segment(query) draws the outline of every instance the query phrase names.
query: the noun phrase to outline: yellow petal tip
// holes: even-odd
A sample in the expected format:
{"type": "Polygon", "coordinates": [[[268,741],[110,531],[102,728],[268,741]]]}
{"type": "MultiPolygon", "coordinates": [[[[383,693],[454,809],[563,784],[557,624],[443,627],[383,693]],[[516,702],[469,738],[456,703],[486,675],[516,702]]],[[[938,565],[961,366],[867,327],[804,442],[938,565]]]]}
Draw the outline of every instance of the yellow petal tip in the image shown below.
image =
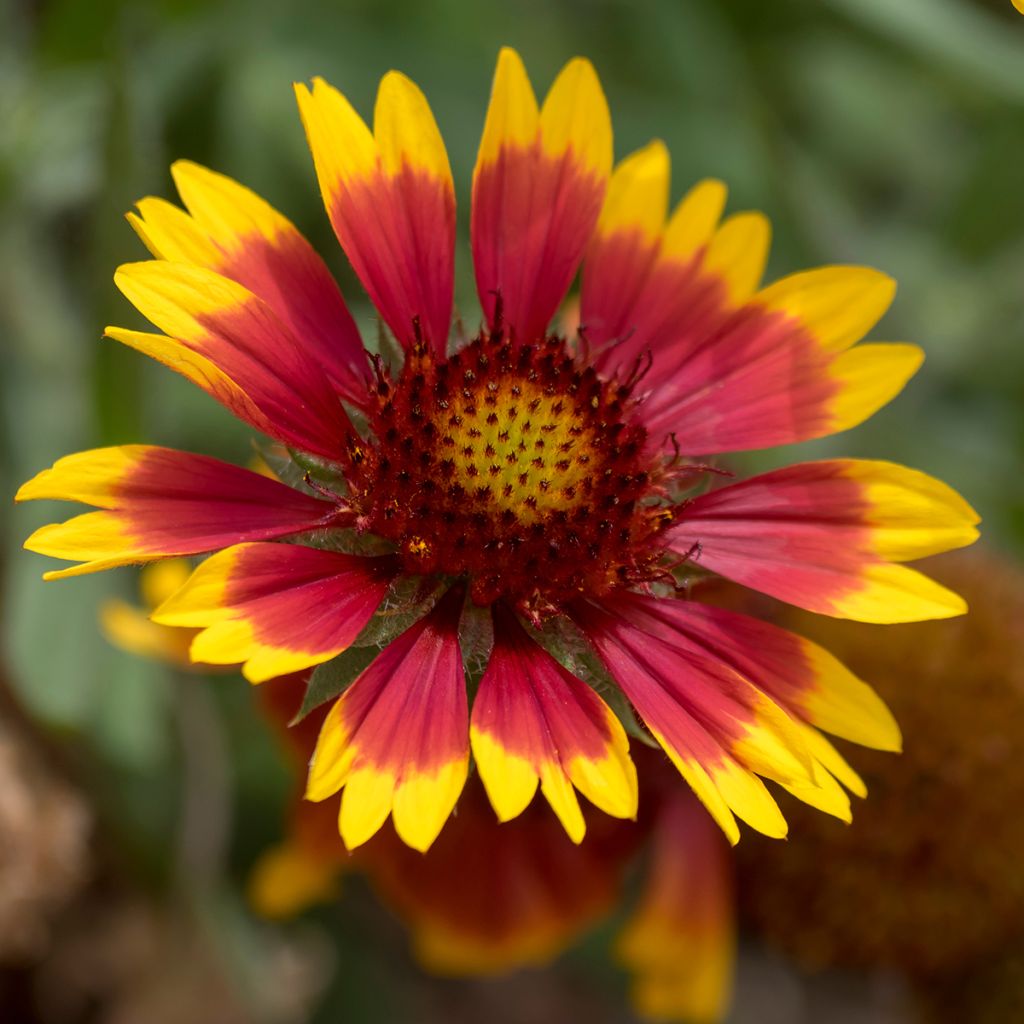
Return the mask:
{"type": "Polygon", "coordinates": [[[33,500],[37,497],[39,489],[38,483],[39,477],[43,474],[38,474],[21,485],[14,496],[14,500],[16,503],[29,500],[33,500]]]}

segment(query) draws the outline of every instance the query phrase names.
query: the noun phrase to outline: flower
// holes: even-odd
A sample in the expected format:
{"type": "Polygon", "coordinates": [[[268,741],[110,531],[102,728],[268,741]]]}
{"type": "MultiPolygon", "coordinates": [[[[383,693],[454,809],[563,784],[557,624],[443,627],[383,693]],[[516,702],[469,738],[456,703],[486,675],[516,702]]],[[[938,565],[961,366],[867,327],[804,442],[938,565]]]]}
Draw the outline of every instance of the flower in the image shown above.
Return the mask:
{"type": "Polygon", "coordinates": [[[207,664],[239,664],[254,684],[339,659],[335,673],[313,677],[309,692],[323,699],[326,679],[339,678],[310,769],[306,796],[318,802],[342,791],[338,829],[350,849],[367,842],[390,815],[400,839],[420,851],[431,846],[462,793],[472,755],[491,804],[502,821],[521,815],[539,788],[575,842],[587,829],[577,792],[611,817],[634,817],[639,793],[625,733],[635,712],[734,843],[738,817],[769,836],[785,835],[786,824],[762,776],[827,812],[848,818],[849,802],[838,782],[856,778],[817,727],[873,747],[898,749],[899,729],[874,693],[817,646],[762,622],[700,602],[697,581],[714,573],[816,612],[882,623],[951,616],[965,610],[960,598],[900,562],[972,542],[978,517],[960,497],[930,476],[883,462],[840,459],[803,463],[702,492],[714,473],[707,456],[804,440],[855,426],[895,395],[921,362],[916,346],[856,343],[881,317],[894,295],[891,279],[869,268],[831,267],[792,275],[759,290],[769,239],[763,216],[739,213],[720,222],[726,188],[714,180],[696,185],[667,219],[669,156],[657,141],[613,167],[609,111],[593,68],[582,58],[568,62],[539,108],[519,56],[506,48],[500,55],[473,180],[470,240],[484,321],[474,338],[451,334],[455,200],[446,149],[423,94],[399,72],[382,79],[371,130],[342,95],[320,79],[296,92],[328,214],[349,260],[398,346],[400,360],[366,353],[351,315],[322,261],[289,221],[239,183],[185,161],[171,169],[187,210],[147,197],[128,218],[156,259],[120,267],[115,284],[163,334],[109,327],[106,334],[172,367],[290,452],[277,481],[205,456],[140,444],[69,455],[21,487],[18,498],[79,500],[98,509],[33,533],[29,549],[80,563],[45,575],[54,578],[173,556],[213,553],[154,615],[156,622],[198,629],[190,656],[207,664]],[[573,339],[549,330],[581,263],[580,328],[573,339]],[[378,656],[351,680],[346,650],[380,642],[378,656]],[[475,692],[471,715],[463,657],[475,692]]]}
{"type": "MultiPolygon", "coordinates": [[[[575,844],[536,801],[512,822],[497,823],[478,777],[471,777],[459,803],[459,813],[425,854],[410,849],[388,825],[352,854],[341,841],[327,805],[301,800],[301,788],[290,808],[283,840],[263,853],[249,877],[249,898],[254,911],[278,920],[338,897],[340,875],[356,871],[366,876],[380,899],[409,929],[414,956],[425,970],[440,976],[490,976],[550,962],[626,903],[627,879],[639,859],[643,863],[640,893],[616,941],[615,954],[631,976],[632,1000],[640,1015],[653,1019],[713,1024],[722,1019],[730,1000],[735,949],[732,857],[721,833],[693,795],[678,785],[666,760],[641,744],[634,750],[644,807],[638,821],[621,821],[589,809],[587,837],[575,844]]],[[[287,725],[297,710],[296,689],[276,679],[261,689],[263,713],[278,731],[297,774],[301,773],[314,746],[322,710],[315,711],[294,728],[287,725]]]]}
{"type": "MultiPolygon", "coordinates": [[[[663,776],[655,791],[649,854],[639,902],[628,919],[617,943],[618,958],[631,974],[631,998],[639,1014],[657,1021],[685,1021],[689,1024],[715,1024],[724,1017],[731,1002],[736,953],[733,860],[723,839],[697,801],[677,787],[668,786],[663,776]]],[[[648,757],[650,775],[658,776],[648,757]]]]}

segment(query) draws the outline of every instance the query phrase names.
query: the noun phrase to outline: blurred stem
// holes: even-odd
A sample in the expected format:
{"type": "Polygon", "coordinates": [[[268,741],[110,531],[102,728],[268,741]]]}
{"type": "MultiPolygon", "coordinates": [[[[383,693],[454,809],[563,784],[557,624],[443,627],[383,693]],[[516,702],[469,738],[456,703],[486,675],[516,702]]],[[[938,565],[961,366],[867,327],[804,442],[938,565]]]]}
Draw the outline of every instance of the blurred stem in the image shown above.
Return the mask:
{"type": "Polygon", "coordinates": [[[226,856],[230,824],[229,764],[224,736],[216,706],[208,690],[209,680],[184,675],[179,679],[177,709],[182,763],[181,805],[176,860],[176,871],[181,888],[187,892],[210,892],[222,872],[226,856]]]}

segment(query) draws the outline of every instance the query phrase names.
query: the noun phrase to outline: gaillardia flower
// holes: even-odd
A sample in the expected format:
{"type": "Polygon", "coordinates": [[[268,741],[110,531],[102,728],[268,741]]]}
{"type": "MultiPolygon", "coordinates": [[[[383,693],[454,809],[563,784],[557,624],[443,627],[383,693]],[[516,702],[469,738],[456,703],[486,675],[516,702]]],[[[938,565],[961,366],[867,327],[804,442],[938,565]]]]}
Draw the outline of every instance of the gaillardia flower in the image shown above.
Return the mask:
{"type": "Polygon", "coordinates": [[[714,573],[812,611],[878,623],[955,616],[965,609],[956,595],[900,563],[973,541],[977,516],[942,482],[890,463],[841,459],[806,463],[718,487],[708,456],[817,438],[858,424],[895,395],[921,362],[919,349],[905,344],[856,344],[890,305],[893,281],[872,269],[830,266],[759,287],[769,240],[765,218],[746,212],[721,220],[726,189],[716,180],[699,183],[668,217],[669,156],[657,141],[613,166],[608,107],[590,63],[571,60],[539,108],[518,55],[501,51],[472,186],[471,245],[484,322],[473,338],[452,327],[455,191],[442,139],[422,93],[395,71],[381,80],[372,132],[343,96],[320,79],[296,91],[327,211],[342,246],[396,344],[367,356],[352,317],[324,264],[290,222],[243,186],[186,161],[172,167],[186,210],[149,197],[128,217],[156,259],[119,268],[116,285],[163,334],[109,327],[106,334],[174,368],[289,452],[276,480],[200,455],[135,444],[65,457],[22,487],[18,497],[80,500],[99,509],[35,532],[30,549],[80,563],[46,575],[53,578],[172,556],[213,553],[155,614],[156,622],[198,629],[191,656],[209,664],[240,663],[252,683],[338,660],[313,675],[306,704],[334,696],[312,760],[306,795],[320,801],[341,790],[340,833],[350,849],[368,840],[389,816],[404,843],[429,848],[460,797],[472,758],[500,820],[519,816],[539,788],[575,841],[586,829],[577,791],[610,816],[635,816],[638,790],[625,730],[654,736],[733,842],[737,816],[768,836],[783,836],[786,823],[760,776],[840,818],[850,814],[841,783],[857,779],[816,727],[873,747],[897,749],[898,727],[874,693],[819,647],[778,628],[697,600],[693,580],[714,573]],[[550,326],[582,265],[578,329],[568,338],[550,326]]]}

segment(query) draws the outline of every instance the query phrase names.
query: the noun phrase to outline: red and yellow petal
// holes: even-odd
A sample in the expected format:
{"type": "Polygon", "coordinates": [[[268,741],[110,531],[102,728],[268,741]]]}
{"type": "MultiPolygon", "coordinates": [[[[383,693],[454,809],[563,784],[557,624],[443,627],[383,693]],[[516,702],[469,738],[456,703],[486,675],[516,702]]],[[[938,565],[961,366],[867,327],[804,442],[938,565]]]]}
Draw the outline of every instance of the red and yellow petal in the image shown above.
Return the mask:
{"type": "Polygon", "coordinates": [[[668,190],[668,156],[655,145],[623,161],[615,174],[617,191],[626,195],[615,197],[619,213],[613,217],[611,231],[603,212],[583,269],[581,317],[597,355],[597,365],[605,372],[629,368],[647,351],[660,359],[688,340],[692,343],[711,332],[728,311],[725,283],[715,275],[702,273],[700,266],[719,225],[727,194],[724,184],[712,178],[700,182],[689,191],[668,219],[655,225],[649,187],[658,198],[668,190]],[[622,244],[638,230],[651,240],[642,251],[622,244]],[[631,285],[624,293],[612,286],[615,272],[624,274],[631,285]],[[648,164],[647,176],[629,172],[633,160],[648,164]],[[626,261],[638,254],[640,261],[626,269],[626,261]]]}
{"type": "Polygon", "coordinates": [[[651,398],[645,421],[654,438],[673,434],[681,452],[692,455],[757,450],[831,435],[859,425],[898,395],[923,362],[923,350],[912,344],[869,344],[835,355],[826,355],[796,336],[789,342],[759,352],[751,350],[749,362],[740,355],[748,341],[756,347],[763,341],[759,326],[752,325],[746,341],[741,340],[742,330],[736,335],[737,345],[725,366],[716,351],[695,357],[693,368],[678,371],[680,381],[692,370],[697,387],[678,388],[672,381],[651,398]]]}
{"type": "Polygon", "coordinates": [[[451,173],[444,145],[426,99],[411,81],[397,72],[389,72],[380,83],[372,132],[344,96],[321,79],[315,79],[312,88],[296,84],[297,99],[327,211],[338,238],[369,296],[398,341],[408,349],[422,340],[440,357],[446,350],[453,293],[455,202],[451,173]]]}
{"type": "Polygon", "coordinates": [[[494,606],[494,647],[474,702],[471,724],[472,749],[479,773],[498,818],[505,822],[523,813],[539,787],[573,841],[579,843],[585,834],[585,819],[574,791],[574,786],[603,812],[619,818],[634,818],[637,810],[637,781],[624,730],[614,714],[592,689],[565,669],[530,638],[507,608],[494,606]]]}
{"type": "MultiPolygon", "coordinates": [[[[663,373],[643,412],[648,429],[657,436],[673,432],[682,453],[691,454],[759,449],[828,435],[858,425],[899,393],[920,365],[924,355],[916,345],[876,344],[850,349],[850,345],[874,324],[892,298],[892,280],[868,268],[835,267],[793,276],[803,283],[797,286],[784,279],[723,316],[705,305],[708,316],[684,338],[660,351],[655,361],[663,373]],[[859,304],[854,313],[844,303],[859,304]]],[[[713,275],[702,270],[700,280],[730,283],[726,271],[713,275]]]]}
{"type": "Polygon", "coordinates": [[[608,107],[592,64],[577,57],[560,72],[540,109],[519,55],[506,47],[500,53],[473,180],[471,237],[478,293],[490,326],[496,328],[500,303],[501,322],[514,340],[530,344],[543,337],[577,270],[585,248],[599,216],[611,171],[612,137],[608,107]]]}
{"type": "Polygon", "coordinates": [[[855,266],[827,266],[789,275],[766,287],[750,303],[769,314],[777,314],[797,324],[813,337],[821,348],[828,351],[844,351],[861,339],[873,328],[892,304],[897,285],[891,277],[872,268],[855,266]]]}
{"type": "Polygon", "coordinates": [[[794,789],[818,790],[816,762],[809,751],[799,723],[729,666],[668,641],[641,621],[627,618],[632,608],[627,604],[600,609],[590,605],[579,605],[573,612],[612,676],[676,766],[732,842],[739,840],[734,814],[768,836],[784,837],[787,824],[758,774],[794,789]]]}
{"type": "Polygon", "coordinates": [[[192,660],[213,664],[243,664],[242,672],[250,682],[258,683],[328,661],[349,647],[379,606],[396,570],[391,558],[368,558],[291,544],[250,543],[233,546],[210,557],[198,567],[184,587],[161,604],[151,616],[158,624],[202,629],[191,645],[192,660]]]}
{"type": "Polygon", "coordinates": [[[587,343],[598,352],[611,342],[624,337],[631,331],[633,312],[658,251],[668,205],[670,160],[667,148],[659,140],[621,160],[612,174],[599,221],[589,244],[584,262],[580,296],[581,326],[587,343]]]}
{"type": "Polygon", "coordinates": [[[169,556],[199,554],[248,540],[265,540],[323,527],[337,515],[337,507],[250,471],[212,458],[154,446],[131,445],[90,450],[64,457],[23,485],[15,500],[52,499],[75,501],[98,506],[100,510],[42,527],[30,536],[24,546],[37,553],[84,563],[44,574],[48,580],[169,556]]]}
{"type": "Polygon", "coordinates": [[[202,389],[238,418],[268,436],[274,436],[275,429],[268,418],[257,406],[251,397],[225,372],[214,362],[203,355],[190,349],[177,340],[164,335],[109,326],[105,330],[104,335],[156,360],[202,389]]]}
{"type": "Polygon", "coordinates": [[[268,305],[243,286],[201,266],[157,260],[124,265],[115,273],[115,283],[136,308],[166,334],[167,338],[109,327],[106,334],[148,353],[194,381],[255,427],[289,444],[336,461],[343,459],[352,429],[343,408],[320,365],[268,305]],[[216,373],[207,377],[211,365],[216,373]]]}
{"type": "Polygon", "coordinates": [[[629,374],[641,359],[653,359],[652,387],[639,411],[656,445],[672,435],[674,448],[687,456],[771,447],[836,433],[861,423],[900,391],[924,357],[911,345],[874,345],[846,351],[876,323],[892,300],[895,286],[889,277],[865,267],[828,267],[793,275],[757,292],[771,243],[769,222],[758,212],[737,213],[720,223],[726,192],[722,183],[708,179],[692,189],[663,227],[658,215],[668,179],[668,156],[655,144],[625,160],[618,168],[584,265],[580,322],[601,371],[629,374]]]}
{"type": "Polygon", "coordinates": [[[810,759],[810,772],[783,777],[772,771],[778,756],[778,739],[762,729],[752,736],[741,755],[745,765],[775,780],[797,798],[822,811],[849,822],[852,817],[849,799],[842,786],[861,797],[867,793],[862,781],[826,739],[813,727],[834,728],[836,734],[878,749],[899,750],[901,741],[897,723],[877,695],[826,651],[800,637],[747,616],[692,601],[657,599],[627,594],[615,600],[615,611],[632,625],[689,656],[710,659],[745,679],[760,696],[750,706],[775,706],[790,717],[780,736],[810,759]],[[759,765],[757,747],[762,755],[769,754],[768,763],[759,765]]]}
{"type": "Polygon", "coordinates": [[[128,219],[155,257],[172,262],[194,264],[234,280],[264,301],[285,325],[317,358],[341,393],[358,404],[365,396],[366,359],[358,330],[325,263],[294,225],[255,193],[230,178],[184,159],[172,165],[172,173],[188,213],[161,199],[147,197],[137,204],[138,214],[128,213],[128,219]]]}
{"type": "Polygon", "coordinates": [[[668,536],[675,551],[693,551],[697,564],[754,589],[815,612],[870,622],[891,623],[962,615],[967,607],[957,595],[917,572],[896,563],[964,546],[976,540],[978,515],[955,491],[929,475],[890,463],[864,460],[827,460],[791,466],[704,494],[688,503],[668,536]]]}
{"type": "Polygon", "coordinates": [[[683,1020],[697,1024],[719,1024],[729,1005],[736,954],[734,878],[728,849],[702,807],[683,792],[666,797],[658,808],[650,857],[640,901],[616,942],[616,956],[632,975],[631,999],[639,1014],[655,1020],[683,1020]]]}
{"type": "Polygon", "coordinates": [[[463,595],[452,590],[431,613],[390,643],[334,704],[323,725],[311,763],[306,798],[320,802],[344,787],[338,828],[347,848],[357,848],[376,833],[390,814],[398,835],[412,848],[423,851],[431,846],[455,805],[468,773],[469,748],[467,699],[457,629],[463,595]]]}
{"type": "Polygon", "coordinates": [[[629,599],[633,609],[641,615],[646,626],[677,643],[686,643],[733,668],[793,715],[832,734],[874,749],[897,751],[901,749],[900,730],[892,714],[874,690],[856,676],[824,648],[792,632],[750,616],[697,601],[637,599],[629,599]]]}

